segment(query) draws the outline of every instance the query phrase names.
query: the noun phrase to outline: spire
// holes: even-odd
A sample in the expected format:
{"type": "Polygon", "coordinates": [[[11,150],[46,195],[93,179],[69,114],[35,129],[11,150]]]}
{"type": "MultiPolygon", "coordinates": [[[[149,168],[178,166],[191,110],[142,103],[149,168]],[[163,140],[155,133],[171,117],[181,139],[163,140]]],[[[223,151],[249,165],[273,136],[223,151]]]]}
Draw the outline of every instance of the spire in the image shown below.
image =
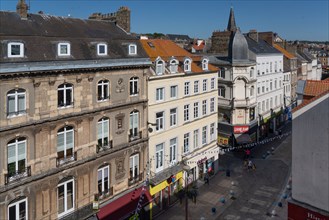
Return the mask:
{"type": "Polygon", "coordinates": [[[231,7],[230,11],[229,22],[228,20],[227,30],[230,31],[236,31],[237,28],[236,27],[235,19],[234,14],[233,7],[231,7]]]}
{"type": "Polygon", "coordinates": [[[27,14],[28,6],[25,2],[25,0],[19,0],[19,1],[16,7],[16,11],[21,17],[21,19],[27,19],[27,14]]]}

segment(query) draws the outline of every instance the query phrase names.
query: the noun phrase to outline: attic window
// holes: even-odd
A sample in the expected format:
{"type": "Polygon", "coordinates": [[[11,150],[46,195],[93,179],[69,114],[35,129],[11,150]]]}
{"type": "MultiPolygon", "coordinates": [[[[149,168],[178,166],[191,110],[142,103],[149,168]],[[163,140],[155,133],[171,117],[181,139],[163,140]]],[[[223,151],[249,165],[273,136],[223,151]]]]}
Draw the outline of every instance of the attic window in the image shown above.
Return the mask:
{"type": "Polygon", "coordinates": [[[207,59],[203,59],[202,62],[202,70],[208,70],[208,60],[207,59]]]}
{"type": "Polygon", "coordinates": [[[129,55],[136,55],[137,53],[137,46],[134,44],[130,44],[129,47],[129,55]]]}
{"type": "Polygon", "coordinates": [[[170,63],[170,73],[177,73],[178,71],[178,61],[176,60],[171,60],[170,63]]]}
{"type": "Polygon", "coordinates": [[[70,44],[68,43],[59,43],[58,46],[58,56],[68,56],[72,55],[70,53],[70,44]]]}
{"type": "Polygon", "coordinates": [[[152,42],[147,42],[148,45],[152,48],[154,48],[155,47],[152,42]]]}
{"type": "Polygon", "coordinates": [[[162,60],[158,60],[156,63],[156,75],[162,75],[164,71],[164,62],[162,60]]]}
{"type": "Polygon", "coordinates": [[[14,42],[10,42],[12,43],[8,43],[8,57],[24,57],[24,44],[22,43],[14,42]]]}
{"type": "Polygon", "coordinates": [[[103,43],[99,43],[97,46],[97,55],[102,56],[107,55],[107,44],[103,43]]]}
{"type": "Polygon", "coordinates": [[[188,59],[187,58],[184,62],[184,71],[191,71],[191,61],[188,59]]]}

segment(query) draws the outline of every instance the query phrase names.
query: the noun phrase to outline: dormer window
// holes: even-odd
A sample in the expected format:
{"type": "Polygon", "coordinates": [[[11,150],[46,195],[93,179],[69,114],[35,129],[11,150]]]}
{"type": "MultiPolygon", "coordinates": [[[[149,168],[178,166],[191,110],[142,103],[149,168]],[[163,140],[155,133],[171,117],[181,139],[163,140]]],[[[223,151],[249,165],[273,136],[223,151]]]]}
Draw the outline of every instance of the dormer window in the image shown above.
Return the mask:
{"type": "Polygon", "coordinates": [[[169,66],[170,72],[171,73],[177,73],[178,71],[178,61],[174,59],[172,60],[171,60],[169,65],[171,66],[169,66]]]}
{"type": "Polygon", "coordinates": [[[68,56],[72,55],[70,53],[70,44],[68,43],[59,43],[58,46],[58,56],[68,56]]]}
{"type": "Polygon", "coordinates": [[[129,47],[129,55],[136,55],[137,53],[137,46],[134,44],[130,44],[129,47]]]}
{"type": "Polygon", "coordinates": [[[202,70],[208,70],[208,60],[207,59],[203,59],[202,62],[202,70]]]}
{"type": "Polygon", "coordinates": [[[184,64],[184,71],[186,72],[187,71],[191,71],[191,60],[189,59],[185,59],[184,64]]]}
{"type": "Polygon", "coordinates": [[[107,44],[101,43],[99,44],[97,44],[97,55],[102,56],[108,55],[107,54],[107,44]]]}
{"type": "Polygon", "coordinates": [[[164,62],[161,60],[157,60],[156,63],[156,75],[162,75],[164,71],[164,62]]]}
{"type": "Polygon", "coordinates": [[[24,57],[24,44],[22,43],[14,42],[10,42],[12,43],[8,43],[8,57],[24,57]]]}

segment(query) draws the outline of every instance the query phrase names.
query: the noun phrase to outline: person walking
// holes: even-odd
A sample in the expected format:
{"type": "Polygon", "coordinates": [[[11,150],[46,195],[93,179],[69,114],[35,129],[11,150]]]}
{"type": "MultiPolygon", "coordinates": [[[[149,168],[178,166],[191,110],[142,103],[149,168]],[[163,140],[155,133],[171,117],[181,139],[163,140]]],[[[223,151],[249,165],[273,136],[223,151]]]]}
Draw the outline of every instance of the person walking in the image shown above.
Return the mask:
{"type": "Polygon", "coordinates": [[[251,152],[250,149],[246,149],[245,152],[245,158],[243,159],[249,159],[250,157],[251,152]]]}
{"type": "Polygon", "coordinates": [[[205,184],[208,184],[209,186],[209,176],[208,172],[206,172],[204,178],[205,184]]]}
{"type": "Polygon", "coordinates": [[[248,171],[252,169],[253,165],[252,161],[250,159],[248,162],[248,171]]]}

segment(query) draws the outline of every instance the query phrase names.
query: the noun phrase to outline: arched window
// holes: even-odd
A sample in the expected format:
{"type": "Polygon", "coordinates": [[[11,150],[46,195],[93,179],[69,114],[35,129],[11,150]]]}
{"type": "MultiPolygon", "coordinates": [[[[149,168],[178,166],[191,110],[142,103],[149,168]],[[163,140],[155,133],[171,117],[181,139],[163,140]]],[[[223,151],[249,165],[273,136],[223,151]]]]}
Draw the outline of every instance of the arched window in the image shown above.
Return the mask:
{"type": "Polygon", "coordinates": [[[14,116],[21,115],[26,113],[26,92],[24,89],[18,88],[20,89],[16,89],[10,90],[7,94],[7,115],[10,116],[14,116]]]}
{"type": "Polygon", "coordinates": [[[66,126],[58,130],[57,135],[57,152],[59,164],[66,163],[64,162],[70,161],[74,159],[74,130],[72,126],[66,126]]]}
{"type": "Polygon", "coordinates": [[[251,97],[254,96],[254,88],[255,90],[254,86],[251,86],[250,89],[250,95],[251,97]]]}
{"type": "Polygon", "coordinates": [[[129,166],[129,175],[130,173],[129,181],[131,184],[136,182],[137,180],[138,182],[139,176],[139,154],[135,154],[131,156],[130,155],[129,166]]]}
{"type": "Polygon", "coordinates": [[[62,218],[61,217],[70,213],[74,211],[75,205],[75,191],[74,182],[75,182],[73,178],[68,178],[70,179],[63,181],[65,180],[60,181],[60,182],[57,187],[57,194],[58,214],[58,218],[62,218]]]}
{"type": "Polygon", "coordinates": [[[162,75],[164,72],[164,62],[161,60],[157,60],[156,63],[156,75],[162,75]]]}
{"type": "Polygon", "coordinates": [[[27,165],[26,156],[26,138],[22,137],[19,137],[8,142],[7,147],[7,157],[8,175],[9,181],[12,176],[13,178],[18,175],[22,175],[27,174],[26,163],[27,165]]]}
{"type": "Polygon", "coordinates": [[[208,59],[203,59],[202,62],[202,70],[208,70],[208,59]]]}
{"type": "Polygon", "coordinates": [[[174,59],[173,58],[170,62],[170,73],[177,73],[178,71],[178,61],[174,59]]]}
{"type": "Polygon", "coordinates": [[[68,83],[66,83],[58,86],[58,107],[68,107],[73,105],[73,85],[68,83]]]}
{"type": "Polygon", "coordinates": [[[221,86],[219,86],[218,89],[218,95],[221,97],[225,98],[225,89],[226,91],[225,87],[221,86]]]}
{"type": "Polygon", "coordinates": [[[139,112],[136,110],[135,110],[130,113],[130,124],[129,122],[130,139],[134,139],[138,137],[140,135],[138,134],[139,128],[139,112]]]}
{"type": "Polygon", "coordinates": [[[100,119],[97,124],[97,133],[98,147],[109,147],[109,119],[105,117],[105,118],[100,119]]]}
{"type": "Polygon", "coordinates": [[[253,78],[254,76],[254,70],[253,66],[250,70],[250,78],[253,78]]]}
{"type": "Polygon", "coordinates": [[[100,80],[98,83],[97,88],[98,88],[97,92],[98,90],[97,98],[98,96],[98,101],[103,101],[108,100],[110,96],[109,95],[109,81],[107,80],[100,80]]]}
{"type": "Polygon", "coordinates": [[[8,220],[25,219],[23,220],[28,219],[28,201],[26,197],[21,198],[23,197],[16,199],[8,205],[8,220]]]}
{"type": "Polygon", "coordinates": [[[98,190],[98,194],[100,197],[104,196],[109,193],[110,183],[110,169],[109,165],[105,165],[101,167],[100,167],[97,172],[97,178],[98,190]]]}
{"type": "Polygon", "coordinates": [[[191,60],[189,59],[185,59],[184,64],[184,71],[186,72],[187,71],[191,71],[191,60]]]}
{"type": "Polygon", "coordinates": [[[130,78],[130,95],[133,96],[138,95],[138,77],[134,77],[130,78]]]}

